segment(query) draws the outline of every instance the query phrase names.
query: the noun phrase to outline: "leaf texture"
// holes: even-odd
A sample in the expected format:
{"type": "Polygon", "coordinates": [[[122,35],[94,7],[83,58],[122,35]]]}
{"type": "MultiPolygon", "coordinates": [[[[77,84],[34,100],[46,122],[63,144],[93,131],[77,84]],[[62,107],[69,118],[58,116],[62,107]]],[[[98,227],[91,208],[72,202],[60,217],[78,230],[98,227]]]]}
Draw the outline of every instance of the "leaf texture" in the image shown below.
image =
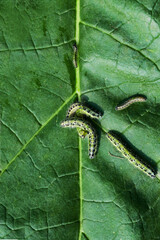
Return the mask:
{"type": "Polygon", "coordinates": [[[152,179],[136,169],[125,159],[121,158],[120,154],[110,143],[105,135],[108,130],[115,130],[124,135],[143,156],[156,164],[159,171],[160,147],[160,115],[159,111],[160,101],[160,60],[160,2],[156,0],[130,0],[126,1],[112,0],[97,1],[85,0],[68,1],[56,0],[17,0],[15,1],[0,1],[0,101],[1,122],[0,187],[0,239],[51,240],[142,240],[155,240],[160,239],[160,184],[158,179],[152,179]],[[100,136],[99,148],[96,158],[90,160],[88,156],[88,139],[80,140],[75,129],[64,129],[60,127],[60,122],[64,120],[69,106],[76,101],[85,101],[104,112],[102,119],[95,124],[100,136]],[[116,105],[124,99],[136,94],[144,94],[148,100],[144,103],[137,103],[122,111],[115,111],[116,105]],[[77,69],[73,65],[73,46],[76,41],[78,48],[77,69]]]}

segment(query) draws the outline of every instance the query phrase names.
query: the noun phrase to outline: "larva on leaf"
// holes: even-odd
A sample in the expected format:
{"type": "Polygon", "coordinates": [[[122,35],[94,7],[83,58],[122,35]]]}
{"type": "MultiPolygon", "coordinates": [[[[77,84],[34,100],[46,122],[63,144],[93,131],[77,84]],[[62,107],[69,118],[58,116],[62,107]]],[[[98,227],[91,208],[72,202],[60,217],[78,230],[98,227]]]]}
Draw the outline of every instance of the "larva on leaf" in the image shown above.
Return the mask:
{"type": "Polygon", "coordinates": [[[132,104],[136,102],[145,102],[147,99],[148,98],[143,95],[135,95],[131,97],[130,97],[127,99],[122,103],[116,106],[115,110],[122,110],[128,107],[132,104]]]}
{"type": "Polygon", "coordinates": [[[80,138],[84,139],[88,134],[88,132],[79,128],[77,128],[77,131],[80,138]]]}
{"type": "Polygon", "coordinates": [[[113,131],[109,131],[106,135],[107,137],[111,142],[123,155],[126,158],[136,167],[152,178],[154,178],[156,176],[156,172],[152,167],[147,164],[139,157],[134,154],[122,141],[117,134],[113,131]]]}
{"type": "Polygon", "coordinates": [[[77,67],[77,57],[78,51],[76,43],[73,45],[73,52],[74,50],[73,57],[73,64],[76,69],[77,67]]]}
{"type": "Polygon", "coordinates": [[[81,103],[77,102],[78,103],[75,103],[70,106],[66,115],[66,118],[69,118],[74,116],[75,114],[79,116],[83,115],[88,117],[93,118],[99,119],[102,115],[101,113],[98,113],[92,110],[88,107],[81,103]]]}
{"type": "Polygon", "coordinates": [[[74,116],[76,112],[79,108],[81,104],[82,103],[76,102],[78,103],[73,103],[69,108],[67,112],[66,117],[67,119],[74,116]]]}
{"type": "Polygon", "coordinates": [[[88,133],[89,137],[89,158],[92,159],[96,156],[97,150],[98,140],[97,133],[93,126],[86,120],[79,119],[75,118],[71,118],[61,122],[61,127],[68,128],[66,127],[73,128],[78,128],[82,130],[83,130],[88,133]]]}

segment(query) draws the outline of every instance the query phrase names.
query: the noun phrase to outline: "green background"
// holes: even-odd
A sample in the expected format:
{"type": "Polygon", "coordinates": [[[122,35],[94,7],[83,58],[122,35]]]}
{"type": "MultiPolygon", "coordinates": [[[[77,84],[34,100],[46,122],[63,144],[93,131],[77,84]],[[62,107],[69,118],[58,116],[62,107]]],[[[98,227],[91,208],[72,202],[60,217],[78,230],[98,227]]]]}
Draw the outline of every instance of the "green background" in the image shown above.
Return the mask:
{"type": "Polygon", "coordinates": [[[70,1],[54,0],[0,0],[0,107],[1,116],[0,193],[0,239],[55,240],[156,240],[160,239],[160,183],[157,178],[152,179],[132,166],[126,159],[116,157],[121,155],[108,140],[104,134],[109,130],[115,130],[120,132],[141,152],[156,163],[159,170],[160,154],[160,29],[160,2],[156,0],[105,0],[101,1],[85,0],[70,1]],[[105,112],[96,129],[102,129],[100,139],[100,146],[96,158],[91,161],[88,157],[88,139],[80,141],[75,129],[64,129],[60,127],[60,122],[65,119],[67,109],[78,97],[100,107],[105,112]],[[121,100],[138,93],[147,95],[147,102],[135,104],[123,111],[116,112],[115,107],[121,100]],[[79,57],[79,67],[75,70],[72,62],[73,56],[73,45],[76,39],[78,43],[79,57]]]}

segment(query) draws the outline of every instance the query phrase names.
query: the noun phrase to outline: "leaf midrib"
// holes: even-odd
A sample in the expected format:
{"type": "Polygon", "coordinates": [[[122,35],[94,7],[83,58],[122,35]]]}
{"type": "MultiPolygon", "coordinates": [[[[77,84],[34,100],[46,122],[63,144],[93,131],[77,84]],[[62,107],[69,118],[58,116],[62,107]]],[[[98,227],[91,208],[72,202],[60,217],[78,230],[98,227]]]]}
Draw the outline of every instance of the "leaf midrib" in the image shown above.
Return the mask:
{"type": "MultiPolygon", "coordinates": [[[[9,162],[1,172],[0,175],[1,176],[18,157],[26,148],[32,141],[43,129],[62,109],[75,95],[76,94],[78,95],[78,99],[80,102],[81,98],[80,81],[79,61],[79,53],[77,53],[77,68],[75,69],[76,81],[75,79],[76,83],[75,92],[57,109],[48,119],[33,135],[23,146],[18,152],[9,162]]],[[[80,224],[79,231],[79,240],[81,239],[82,233],[82,151],[81,140],[79,137],[79,176],[80,204],[80,213],[79,220],[80,224]]],[[[76,0],[76,19],[75,34],[75,38],[76,44],[79,48],[79,36],[80,32],[79,28],[80,22],[80,0],[76,0]]]]}
{"type": "MultiPolygon", "coordinates": [[[[78,239],[81,240],[82,232],[82,222],[83,218],[82,213],[82,201],[83,197],[82,192],[82,144],[80,136],[79,138],[79,187],[80,201],[79,218],[79,235],[78,239]]],[[[75,36],[76,44],[79,50],[80,31],[80,0],[76,0],[76,23],[75,36]]],[[[75,69],[76,79],[76,92],[78,96],[78,100],[81,101],[81,96],[80,81],[80,77],[79,60],[79,52],[78,50],[77,57],[77,68],[75,69]]]]}

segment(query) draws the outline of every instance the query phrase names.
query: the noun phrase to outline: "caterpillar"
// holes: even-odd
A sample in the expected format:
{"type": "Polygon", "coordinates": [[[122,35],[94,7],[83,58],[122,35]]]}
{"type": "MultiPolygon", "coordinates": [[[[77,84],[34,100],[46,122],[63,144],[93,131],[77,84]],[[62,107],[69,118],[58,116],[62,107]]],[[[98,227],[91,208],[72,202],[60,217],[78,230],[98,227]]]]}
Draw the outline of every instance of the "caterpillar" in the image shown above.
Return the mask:
{"type": "Polygon", "coordinates": [[[103,115],[100,113],[98,113],[85,106],[81,103],[77,102],[78,103],[75,103],[70,106],[66,115],[66,118],[70,118],[72,116],[76,113],[77,115],[81,115],[82,114],[89,117],[98,119],[99,118],[103,115]]]}
{"type": "Polygon", "coordinates": [[[77,53],[78,51],[76,43],[73,45],[73,52],[74,50],[73,59],[73,64],[76,69],[77,67],[77,53]]]}
{"type": "Polygon", "coordinates": [[[145,173],[152,178],[154,178],[156,175],[155,171],[153,170],[151,166],[148,166],[148,164],[144,163],[144,161],[137,156],[123,144],[115,132],[111,131],[109,131],[106,135],[107,137],[111,142],[123,155],[126,158],[132,163],[134,164],[134,166],[141,170],[145,173]]]}
{"type": "Polygon", "coordinates": [[[80,138],[84,139],[86,136],[87,134],[88,136],[88,132],[79,128],[77,128],[77,131],[80,138]]]}
{"type": "Polygon", "coordinates": [[[61,122],[61,127],[67,128],[65,127],[74,128],[78,128],[83,130],[87,132],[89,136],[89,158],[92,159],[96,156],[98,143],[98,139],[96,131],[93,127],[88,121],[80,119],[71,118],[61,122]]]}
{"type": "Polygon", "coordinates": [[[123,103],[116,106],[115,109],[116,110],[122,110],[128,107],[132,104],[136,102],[145,102],[147,99],[148,98],[142,95],[135,95],[137,96],[133,96],[124,101],[123,103]]]}
{"type": "MultiPolygon", "coordinates": [[[[81,103],[77,102],[77,103],[72,104],[69,108],[67,113],[66,116],[67,119],[76,114],[79,116],[86,115],[84,116],[88,116],[92,118],[97,118],[97,120],[100,116],[101,118],[101,113],[97,113],[92,110],[89,108],[85,106],[81,103]]],[[[79,136],[84,139],[88,133],[83,130],[81,130],[77,129],[79,136]]]]}

